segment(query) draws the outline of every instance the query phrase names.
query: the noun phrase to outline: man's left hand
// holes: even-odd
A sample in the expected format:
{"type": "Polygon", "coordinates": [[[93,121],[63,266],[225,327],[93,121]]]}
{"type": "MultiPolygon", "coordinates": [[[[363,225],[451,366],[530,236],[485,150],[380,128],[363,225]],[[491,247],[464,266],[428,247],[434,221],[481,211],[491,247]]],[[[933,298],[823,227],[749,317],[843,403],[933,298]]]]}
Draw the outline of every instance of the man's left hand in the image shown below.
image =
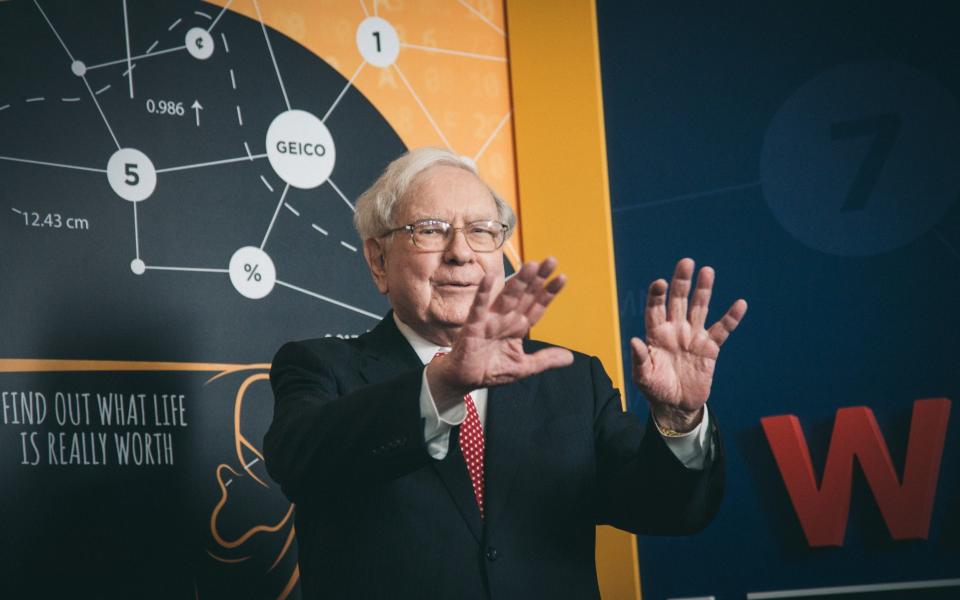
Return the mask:
{"type": "Polygon", "coordinates": [[[632,372],[635,383],[648,399],[654,418],[661,427],[680,432],[691,431],[702,419],[703,407],[709,395],[720,347],[741,321],[747,310],[747,302],[742,299],[736,300],[720,320],[706,330],[705,326],[714,279],[714,270],[708,266],[700,269],[692,299],[688,302],[695,265],[693,259],[685,258],[678,262],[669,289],[665,280],[659,278],[650,285],[645,311],[646,343],[637,337],[631,338],[632,358],[632,372]]]}

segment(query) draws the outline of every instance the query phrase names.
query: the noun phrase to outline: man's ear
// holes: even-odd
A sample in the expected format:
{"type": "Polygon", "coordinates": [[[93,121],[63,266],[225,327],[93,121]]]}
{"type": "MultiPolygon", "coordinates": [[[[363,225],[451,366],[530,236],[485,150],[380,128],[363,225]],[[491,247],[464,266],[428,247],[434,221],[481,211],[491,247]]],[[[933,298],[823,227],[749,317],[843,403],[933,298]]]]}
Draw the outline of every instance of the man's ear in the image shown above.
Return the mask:
{"type": "Polygon", "coordinates": [[[364,256],[367,263],[376,286],[382,295],[389,292],[386,276],[385,256],[384,249],[385,239],[367,238],[364,243],[364,256]]]}

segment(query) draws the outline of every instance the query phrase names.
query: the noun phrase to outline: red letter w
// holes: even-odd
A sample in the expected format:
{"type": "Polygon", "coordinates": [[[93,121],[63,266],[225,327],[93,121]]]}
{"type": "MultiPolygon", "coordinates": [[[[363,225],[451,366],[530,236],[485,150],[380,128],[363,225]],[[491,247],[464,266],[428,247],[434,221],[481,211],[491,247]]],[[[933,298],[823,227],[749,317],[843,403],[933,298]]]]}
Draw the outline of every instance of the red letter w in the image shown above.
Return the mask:
{"type": "Polygon", "coordinates": [[[914,402],[902,486],[893,465],[887,446],[872,411],[866,407],[841,408],[837,412],[823,475],[822,485],[818,487],[807,444],[798,419],[793,414],[761,418],[761,423],[803,530],[810,546],[842,546],[849,512],[854,455],[856,456],[892,537],[896,539],[927,539],[951,404],[948,398],[920,399],[914,402]]]}

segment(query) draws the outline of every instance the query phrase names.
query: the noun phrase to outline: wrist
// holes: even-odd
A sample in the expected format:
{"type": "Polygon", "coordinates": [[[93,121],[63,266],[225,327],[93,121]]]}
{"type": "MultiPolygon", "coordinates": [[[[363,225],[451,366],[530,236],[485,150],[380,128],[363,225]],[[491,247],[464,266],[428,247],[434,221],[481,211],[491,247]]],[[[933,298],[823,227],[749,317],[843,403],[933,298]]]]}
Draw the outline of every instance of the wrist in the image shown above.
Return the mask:
{"type": "Polygon", "coordinates": [[[674,406],[660,406],[650,403],[651,415],[655,424],[662,435],[669,437],[681,436],[691,432],[702,422],[705,408],[703,406],[693,411],[686,411],[674,406]]]}
{"type": "Polygon", "coordinates": [[[446,409],[463,401],[463,397],[471,391],[469,390],[461,389],[461,387],[451,383],[439,361],[435,360],[426,366],[426,378],[431,395],[437,408],[442,412],[446,409]]]}

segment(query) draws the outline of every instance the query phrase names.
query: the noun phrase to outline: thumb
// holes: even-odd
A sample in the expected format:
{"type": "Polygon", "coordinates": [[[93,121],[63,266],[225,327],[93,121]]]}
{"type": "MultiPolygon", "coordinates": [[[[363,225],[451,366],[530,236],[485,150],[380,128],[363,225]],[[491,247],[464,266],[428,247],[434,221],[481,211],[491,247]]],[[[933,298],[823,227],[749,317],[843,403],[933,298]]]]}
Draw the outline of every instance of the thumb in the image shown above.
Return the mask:
{"type": "Polygon", "coordinates": [[[635,382],[639,383],[639,380],[647,377],[652,369],[652,365],[650,361],[650,354],[647,346],[639,337],[633,337],[630,341],[632,353],[632,369],[635,382]]]}
{"type": "Polygon", "coordinates": [[[573,363],[574,358],[572,352],[566,349],[553,347],[540,350],[532,354],[528,355],[528,362],[530,366],[529,376],[538,373],[551,369],[568,366],[573,363]]]}

